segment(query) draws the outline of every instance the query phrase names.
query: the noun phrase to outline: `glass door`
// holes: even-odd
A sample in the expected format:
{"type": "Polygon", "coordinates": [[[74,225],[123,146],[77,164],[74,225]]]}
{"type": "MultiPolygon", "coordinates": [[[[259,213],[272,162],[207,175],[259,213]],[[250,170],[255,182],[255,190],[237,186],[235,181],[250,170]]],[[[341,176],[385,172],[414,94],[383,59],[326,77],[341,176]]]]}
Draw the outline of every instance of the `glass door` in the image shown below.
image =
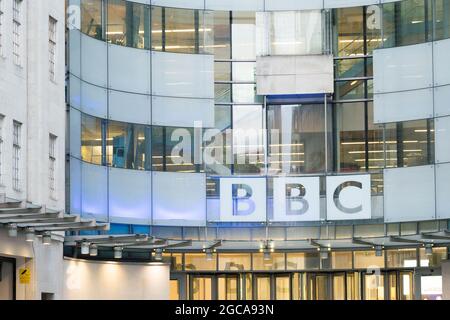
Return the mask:
{"type": "Polygon", "coordinates": [[[278,300],[290,300],[291,298],[291,278],[289,274],[285,274],[281,275],[275,275],[275,299],[278,300]]]}
{"type": "Polygon", "coordinates": [[[346,278],[345,273],[337,273],[332,275],[332,288],[333,300],[346,300],[346,278]]]}
{"type": "Polygon", "coordinates": [[[239,274],[228,274],[226,275],[218,275],[217,280],[217,288],[218,292],[217,296],[219,300],[240,300],[239,294],[240,290],[239,285],[239,274]]]}
{"type": "Polygon", "coordinates": [[[212,294],[213,286],[212,276],[206,275],[191,275],[189,278],[189,300],[212,300],[213,298],[212,294]]]}
{"type": "Polygon", "coordinates": [[[0,257],[0,300],[15,300],[15,260],[7,258],[0,257]]]}
{"type": "Polygon", "coordinates": [[[346,275],[346,290],[347,294],[346,299],[349,300],[361,300],[361,274],[358,272],[348,272],[346,275]]]}
{"type": "Polygon", "coordinates": [[[397,300],[398,292],[397,272],[395,271],[388,273],[388,296],[389,300],[397,300]]]}
{"type": "Polygon", "coordinates": [[[401,271],[399,272],[400,294],[399,299],[402,300],[413,300],[414,294],[413,284],[414,280],[413,276],[413,272],[409,271],[401,271]]]}
{"type": "Polygon", "coordinates": [[[256,300],[271,300],[271,279],[270,275],[256,275],[255,273],[254,278],[254,293],[255,291],[254,298],[256,300]]]}
{"type": "Polygon", "coordinates": [[[371,274],[364,274],[364,300],[383,300],[385,299],[384,294],[384,275],[380,273],[375,273],[371,274]]]}

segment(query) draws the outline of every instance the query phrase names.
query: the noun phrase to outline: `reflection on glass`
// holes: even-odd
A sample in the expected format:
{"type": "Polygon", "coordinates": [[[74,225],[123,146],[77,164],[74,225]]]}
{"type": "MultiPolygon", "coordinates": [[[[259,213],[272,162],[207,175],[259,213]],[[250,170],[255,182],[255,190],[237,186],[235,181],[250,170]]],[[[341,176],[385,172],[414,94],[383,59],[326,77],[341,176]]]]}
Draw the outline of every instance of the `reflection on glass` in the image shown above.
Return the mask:
{"type": "Polygon", "coordinates": [[[419,249],[420,257],[420,266],[423,267],[440,267],[442,261],[447,259],[447,248],[443,247],[433,247],[432,249],[432,253],[431,255],[427,255],[425,251],[426,251],[424,247],[419,249]]]}
{"type": "Polygon", "coordinates": [[[340,59],[335,61],[335,69],[337,79],[344,78],[365,77],[365,58],[359,58],[357,59],[340,59]]]}
{"type": "Polygon", "coordinates": [[[336,123],[337,133],[336,137],[339,150],[337,154],[338,156],[338,170],[342,172],[365,171],[366,167],[365,153],[366,154],[365,128],[364,124],[365,112],[364,102],[354,103],[336,104],[336,123]]]}
{"type": "Polygon", "coordinates": [[[235,161],[235,173],[244,174],[260,174],[262,169],[264,168],[264,149],[263,134],[262,130],[264,126],[263,123],[262,105],[233,105],[233,154],[235,161]]]}
{"type": "Polygon", "coordinates": [[[365,90],[366,80],[348,80],[346,81],[335,81],[335,87],[336,93],[335,91],[336,99],[338,100],[365,99],[365,90]]]}
{"type": "Polygon", "coordinates": [[[208,52],[213,53],[216,59],[231,59],[231,38],[230,15],[229,11],[213,11],[214,18],[214,22],[213,26],[214,30],[214,43],[212,47],[208,52]]]}
{"type": "Polygon", "coordinates": [[[402,249],[398,249],[386,250],[387,260],[387,268],[410,267],[417,267],[417,252],[416,248],[406,248],[402,249]]]}
{"type": "Polygon", "coordinates": [[[346,281],[347,287],[347,300],[361,300],[361,276],[359,272],[348,272],[346,281]]]}
{"type": "Polygon", "coordinates": [[[315,278],[315,300],[328,300],[328,276],[326,275],[316,275],[315,278]]]}
{"type": "Polygon", "coordinates": [[[435,40],[439,40],[443,39],[450,38],[450,0],[434,0],[435,10],[435,40]]]}
{"type": "Polygon", "coordinates": [[[108,9],[107,38],[108,42],[115,44],[137,48],[146,49],[150,49],[150,25],[149,6],[121,0],[110,0],[108,3],[108,9]]]}
{"type": "Polygon", "coordinates": [[[351,8],[340,8],[335,10],[335,33],[337,36],[337,46],[335,49],[337,53],[337,56],[349,56],[364,55],[364,35],[363,12],[363,7],[355,7],[351,8]]]}
{"type": "Polygon", "coordinates": [[[302,253],[286,253],[287,259],[287,267],[286,265],[287,270],[308,270],[319,269],[320,263],[320,258],[318,252],[304,252],[302,253]]]}
{"type": "Polygon", "coordinates": [[[331,253],[331,264],[333,269],[352,269],[352,252],[338,251],[331,253]]]}
{"type": "Polygon", "coordinates": [[[231,81],[231,62],[215,62],[214,65],[214,71],[215,81],[231,81]]]}
{"type": "Polygon", "coordinates": [[[404,167],[424,165],[434,162],[434,120],[415,120],[391,124],[387,124],[385,128],[385,134],[386,154],[387,162],[386,167],[404,167]]]}
{"type": "Polygon", "coordinates": [[[99,40],[103,39],[103,25],[102,23],[103,19],[103,15],[102,0],[81,0],[81,31],[86,34],[99,40]]]}
{"type": "Polygon", "coordinates": [[[106,143],[106,148],[107,164],[114,167],[131,169],[148,170],[150,169],[150,156],[151,131],[150,127],[141,125],[112,121],[108,122],[108,135],[106,143]]]}
{"type": "Polygon", "coordinates": [[[227,103],[231,102],[231,84],[225,83],[216,83],[215,85],[214,83],[215,97],[215,102],[220,103],[227,103]]]}
{"type": "Polygon", "coordinates": [[[429,24],[428,17],[426,17],[425,12],[432,12],[431,7],[427,8],[431,2],[423,0],[406,0],[399,2],[384,4],[383,9],[384,44],[385,47],[401,46],[427,42],[429,24]]]}
{"type": "MultiPolygon", "coordinates": [[[[198,11],[185,9],[169,8],[164,8],[165,16],[165,27],[164,31],[165,41],[164,49],[167,51],[176,52],[186,52],[191,53],[198,52],[198,38],[196,40],[196,35],[198,36],[198,26],[196,29],[196,15],[198,17],[198,11]]],[[[155,33],[159,30],[152,30],[152,33],[155,33]]]]}
{"type": "Polygon", "coordinates": [[[235,253],[237,254],[232,253],[228,254],[227,252],[223,254],[219,254],[219,270],[224,271],[242,271],[251,269],[251,253],[235,253]]]}
{"type": "Polygon", "coordinates": [[[198,172],[202,170],[201,165],[194,165],[194,159],[195,145],[193,142],[194,135],[193,128],[186,128],[164,127],[152,126],[152,170],[157,171],[186,172],[198,172]]]}
{"type": "MultiPolygon", "coordinates": [[[[317,104],[313,105],[268,105],[267,118],[269,138],[269,169],[271,173],[316,173],[325,171],[325,118],[323,105],[317,104]]],[[[331,122],[329,122],[326,128],[331,128],[331,122]]],[[[331,158],[331,149],[329,149],[328,154],[331,158]]],[[[331,117],[327,120],[330,121],[331,117]]]]}
{"type": "Polygon", "coordinates": [[[372,251],[355,251],[353,252],[354,256],[354,268],[357,269],[378,268],[384,268],[385,263],[384,262],[384,251],[382,256],[376,256],[376,254],[374,250],[370,250],[372,251]]]}
{"type": "Polygon", "coordinates": [[[102,163],[102,123],[101,119],[82,114],[81,119],[81,156],[82,160],[91,163],[101,165],[102,163]]]}
{"type": "Polygon", "coordinates": [[[162,50],[163,46],[163,31],[162,33],[163,27],[163,7],[151,6],[151,30],[152,30],[151,34],[152,50],[162,50]]]}

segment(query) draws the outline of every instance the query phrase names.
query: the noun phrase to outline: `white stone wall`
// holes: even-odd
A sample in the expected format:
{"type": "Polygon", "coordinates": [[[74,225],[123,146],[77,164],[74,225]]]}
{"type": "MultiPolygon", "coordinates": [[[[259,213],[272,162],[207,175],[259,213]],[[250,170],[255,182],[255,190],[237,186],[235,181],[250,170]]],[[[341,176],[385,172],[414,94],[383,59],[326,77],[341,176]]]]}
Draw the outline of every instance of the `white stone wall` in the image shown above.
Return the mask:
{"type": "Polygon", "coordinates": [[[3,122],[2,169],[1,176],[0,193],[4,193],[9,197],[20,200],[24,200],[59,210],[64,209],[65,186],[64,182],[65,126],[66,119],[65,104],[65,2],[58,0],[48,0],[36,1],[24,0],[21,9],[21,66],[14,65],[12,46],[13,41],[12,34],[13,27],[12,16],[12,1],[3,1],[4,16],[2,29],[3,55],[0,59],[0,114],[4,116],[3,122]],[[21,134],[20,173],[20,191],[12,189],[12,145],[13,123],[14,119],[22,124],[21,134]],[[49,15],[57,20],[56,81],[51,81],[49,75],[49,35],[48,31],[49,15]],[[56,192],[55,197],[50,197],[49,180],[49,133],[57,136],[56,157],[57,161],[56,174],[56,192]]]}

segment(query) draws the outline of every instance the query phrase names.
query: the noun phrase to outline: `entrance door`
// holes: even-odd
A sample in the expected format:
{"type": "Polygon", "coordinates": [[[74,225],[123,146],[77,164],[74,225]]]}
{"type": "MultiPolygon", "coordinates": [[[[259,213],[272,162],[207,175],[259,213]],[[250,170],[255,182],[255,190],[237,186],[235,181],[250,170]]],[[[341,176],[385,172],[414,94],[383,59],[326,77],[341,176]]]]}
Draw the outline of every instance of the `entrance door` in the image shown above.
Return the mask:
{"type": "Polygon", "coordinates": [[[328,300],[332,298],[329,295],[329,280],[330,274],[325,273],[321,274],[309,273],[306,276],[307,280],[306,281],[306,297],[305,295],[306,300],[328,300]]]}
{"type": "Polygon", "coordinates": [[[240,298],[239,274],[228,274],[224,275],[219,275],[217,278],[217,289],[218,291],[217,296],[219,300],[239,300],[240,298]]]}
{"type": "Polygon", "coordinates": [[[254,299],[257,300],[271,300],[271,279],[270,275],[259,275],[255,274],[254,277],[254,299]]]}
{"type": "Polygon", "coordinates": [[[333,300],[346,300],[346,278],[345,273],[336,273],[332,275],[332,288],[333,300]]]}
{"type": "Polygon", "coordinates": [[[364,300],[383,300],[385,299],[384,288],[384,274],[380,273],[375,273],[371,274],[365,273],[363,277],[364,281],[363,285],[364,289],[364,300]]]}
{"type": "Polygon", "coordinates": [[[213,280],[212,276],[204,275],[191,275],[189,279],[189,300],[213,300],[213,280]]]}
{"type": "Polygon", "coordinates": [[[291,298],[291,278],[289,274],[285,274],[279,275],[275,274],[277,275],[274,275],[275,279],[275,299],[278,300],[290,300],[291,298]]]}
{"type": "Polygon", "coordinates": [[[15,300],[15,260],[6,258],[0,257],[0,300],[15,300]]]}

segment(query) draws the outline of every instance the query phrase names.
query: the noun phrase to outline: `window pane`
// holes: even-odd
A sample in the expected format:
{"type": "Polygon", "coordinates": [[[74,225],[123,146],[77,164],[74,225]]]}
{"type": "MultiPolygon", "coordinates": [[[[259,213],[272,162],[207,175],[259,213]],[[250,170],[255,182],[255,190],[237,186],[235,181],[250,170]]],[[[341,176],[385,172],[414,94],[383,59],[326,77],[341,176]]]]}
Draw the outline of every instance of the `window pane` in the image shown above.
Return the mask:
{"type": "Polygon", "coordinates": [[[344,172],[365,171],[365,151],[366,153],[365,142],[366,137],[365,135],[364,116],[365,112],[364,103],[346,103],[344,104],[336,104],[336,125],[337,133],[336,137],[339,150],[337,154],[337,159],[338,171],[344,172]]]}
{"type": "Polygon", "coordinates": [[[231,81],[231,62],[215,62],[214,65],[214,71],[215,81],[231,81]]]}
{"type": "Polygon", "coordinates": [[[238,103],[252,103],[257,102],[261,99],[260,98],[256,96],[256,84],[233,84],[232,86],[233,94],[232,92],[233,102],[238,103]]]}
{"type": "Polygon", "coordinates": [[[251,269],[251,254],[249,253],[238,253],[236,254],[219,254],[219,270],[222,271],[228,271],[232,270],[236,271],[249,270],[251,269]]]}
{"type": "Polygon", "coordinates": [[[368,117],[368,132],[367,130],[368,138],[368,162],[369,160],[368,169],[373,170],[382,169],[384,166],[384,150],[383,129],[383,125],[378,125],[373,123],[373,102],[371,101],[367,103],[368,111],[367,109],[368,117]]]}
{"type": "Polygon", "coordinates": [[[254,173],[259,174],[264,166],[264,149],[262,127],[263,129],[263,120],[262,105],[233,105],[233,153],[235,161],[235,173],[245,174],[246,173],[254,173]]]}
{"type": "Polygon", "coordinates": [[[81,154],[82,160],[91,163],[101,165],[102,163],[102,126],[101,119],[85,115],[82,115],[81,120],[81,154]]]}
{"type": "Polygon", "coordinates": [[[374,5],[366,7],[366,21],[365,25],[366,31],[366,54],[372,54],[374,49],[381,47],[382,43],[381,33],[382,17],[381,18],[382,12],[381,7],[374,5]]]}
{"type": "Polygon", "coordinates": [[[343,59],[337,60],[335,61],[336,75],[337,79],[341,78],[345,78],[364,77],[365,75],[365,60],[364,58],[361,58],[357,59],[343,59]]]}
{"type": "Polygon", "coordinates": [[[202,253],[186,253],[185,256],[185,270],[188,271],[200,270],[203,271],[215,271],[216,269],[216,256],[217,255],[213,254],[213,259],[211,260],[207,260],[206,258],[206,254],[202,253]]]}
{"type": "Polygon", "coordinates": [[[406,0],[400,2],[385,4],[383,7],[384,42],[385,47],[401,46],[425,42],[427,39],[427,27],[428,23],[427,18],[425,15],[425,0],[406,0]]]}
{"type": "Polygon", "coordinates": [[[365,99],[365,80],[350,80],[348,81],[335,81],[335,87],[336,93],[335,91],[336,99],[339,100],[363,99],[365,99]]]}
{"type": "Polygon", "coordinates": [[[162,35],[163,35],[162,28],[163,30],[162,21],[162,8],[160,7],[155,6],[151,6],[151,18],[152,28],[151,32],[152,50],[158,50],[158,51],[162,50],[163,46],[162,35]]]}
{"type": "Polygon", "coordinates": [[[223,12],[219,11],[214,11],[214,43],[212,49],[207,51],[213,53],[216,59],[231,59],[231,51],[230,47],[231,43],[231,37],[230,16],[230,12],[226,11],[223,12]]]}
{"type": "Polygon", "coordinates": [[[108,125],[108,136],[106,145],[107,157],[107,161],[108,165],[119,168],[136,169],[142,170],[149,169],[149,164],[146,165],[146,160],[151,161],[148,157],[150,149],[151,133],[150,127],[146,127],[142,125],[131,124],[122,122],[110,121],[108,125]]]}
{"type": "Polygon", "coordinates": [[[220,103],[227,102],[231,102],[231,84],[217,84],[217,82],[214,86],[215,92],[215,101],[220,103]]]}
{"type": "MultiPolygon", "coordinates": [[[[325,124],[324,109],[323,105],[317,104],[313,105],[272,105],[268,106],[267,120],[269,132],[274,134],[269,134],[269,167],[272,173],[281,171],[285,173],[313,173],[325,171],[325,124]]],[[[329,123],[327,128],[331,128],[331,123],[329,123]]]]}
{"type": "Polygon", "coordinates": [[[81,0],[81,31],[86,34],[95,38],[99,39],[103,39],[102,20],[102,0],[81,0]]]}
{"type": "Polygon", "coordinates": [[[375,266],[380,268],[384,268],[384,251],[382,256],[378,257],[377,257],[375,252],[376,251],[373,250],[369,251],[354,251],[354,268],[357,269],[366,269],[370,267],[374,267],[375,266]]]}
{"type": "Polygon", "coordinates": [[[108,42],[119,45],[122,45],[137,48],[150,48],[150,37],[149,26],[150,28],[149,6],[142,5],[127,1],[117,0],[108,0],[108,14],[107,37],[108,42]]]}
{"type": "Polygon", "coordinates": [[[256,64],[257,63],[251,62],[234,62],[233,65],[233,70],[232,77],[233,81],[238,81],[255,82],[256,64]]]}
{"type": "Polygon", "coordinates": [[[319,269],[320,265],[320,258],[318,252],[306,252],[302,253],[287,253],[286,255],[287,263],[287,267],[286,265],[287,270],[314,270],[319,269]]]}
{"type": "Polygon", "coordinates": [[[450,0],[435,0],[435,39],[437,40],[450,38],[450,0]]]}
{"type": "Polygon", "coordinates": [[[264,260],[264,254],[262,253],[256,253],[254,254],[253,255],[253,270],[285,270],[285,257],[284,253],[271,253],[270,255],[270,259],[268,260],[264,260]]]}
{"type": "Polygon", "coordinates": [[[426,252],[425,248],[421,248],[419,249],[420,255],[420,266],[423,267],[440,267],[443,260],[447,260],[447,248],[443,247],[433,247],[432,250],[432,255],[427,255],[426,252]]]}
{"type": "Polygon", "coordinates": [[[352,252],[332,252],[331,255],[331,264],[333,269],[352,269],[352,252]]]}
{"type": "Polygon", "coordinates": [[[404,267],[416,267],[417,265],[417,252],[416,248],[411,248],[413,249],[404,249],[386,250],[387,258],[387,267],[389,268],[404,267]]]}
{"type": "Polygon", "coordinates": [[[347,56],[364,55],[364,36],[363,11],[363,7],[356,7],[352,8],[343,8],[335,10],[335,34],[337,34],[337,39],[335,47],[335,55],[340,56],[347,56]]]}
{"type": "Polygon", "coordinates": [[[167,8],[165,8],[165,51],[178,52],[193,53],[198,52],[198,37],[196,40],[196,33],[198,36],[198,23],[196,29],[195,16],[195,10],[167,8]]]}

